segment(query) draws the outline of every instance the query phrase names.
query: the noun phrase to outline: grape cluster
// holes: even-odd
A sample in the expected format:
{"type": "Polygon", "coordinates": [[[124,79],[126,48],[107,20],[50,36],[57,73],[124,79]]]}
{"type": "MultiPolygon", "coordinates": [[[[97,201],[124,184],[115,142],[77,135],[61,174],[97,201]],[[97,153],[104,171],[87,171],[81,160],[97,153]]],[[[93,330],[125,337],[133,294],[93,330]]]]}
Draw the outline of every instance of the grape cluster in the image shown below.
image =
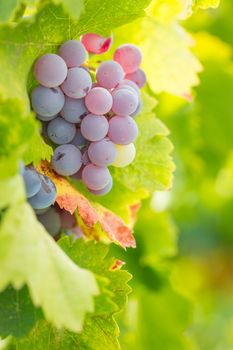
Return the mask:
{"type": "Polygon", "coordinates": [[[34,210],[36,214],[38,219],[52,236],[55,236],[64,231],[67,234],[74,233],[76,238],[77,238],[83,234],[79,227],[75,216],[64,210],[55,205],[54,204],[56,196],[56,189],[55,185],[51,179],[44,175],[40,173],[32,166],[26,166],[22,163],[20,163],[20,172],[23,178],[26,192],[27,199],[30,204],[34,210]]]}
{"type": "Polygon", "coordinates": [[[34,88],[31,94],[31,102],[33,110],[37,113],[37,117],[43,122],[43,135],[54,145],[54,152],[51,163],[55,172],[63,176],[70,176],[76,179],[81,179],[91,193],[98,195],[104,195],[112,189],[112,178],[107,166],[124,167],[133,161],[136,151],[133,143],[138,134],[138,128],[134,118],[140,111],[142,106],[140,88],[144,86],[146,79],[144,72],[139,68],[142,60],[141,52],[135,45],[127,44],[118,47],[114,53],[113,60],[108,60],[101,63],[96,70],[94,82],[85,63],[87,59],[87,52],[101,53],[107,50],[111,44],[111,40],[104,39],[97,34],[87,34],[82,37],[81,42],[76,40],[70,40],[62,44],[57,54],[45,54],[36,61],[34,68],[34,75],[40,85],[34,88]]]}

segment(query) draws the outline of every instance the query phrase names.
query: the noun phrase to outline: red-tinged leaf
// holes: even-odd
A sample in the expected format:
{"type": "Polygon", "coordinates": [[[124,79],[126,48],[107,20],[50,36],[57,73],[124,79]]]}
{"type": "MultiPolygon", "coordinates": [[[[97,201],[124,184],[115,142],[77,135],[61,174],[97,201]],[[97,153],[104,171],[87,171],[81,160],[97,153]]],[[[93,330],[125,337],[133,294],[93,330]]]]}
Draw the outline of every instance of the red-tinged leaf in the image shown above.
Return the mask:
{"type": "Polygon", "coordinates": [[[122,266],[125,265],[125,262],[118,259],[116,261],[115,259],[113,266],[112,264],[111,270],[117,270],[121,269],[122,266]]]}
{"type": "Polygon", "coordinates": [[[122,219],[112,212],[100,205],[93,204],[70,184],[67,179],[55,173],[52,169],[50,163],[43,161],[36,167],[38,171],[51,178],[56,186],[57,190],[57,194],[56,201],[60,208],[64,209],[73,214],[77,208],[78,212],[78,222],[84,234],[91,238],[98,240],[101,239],[108,240],[118,243],[123,247],[135,247],[135,240],[132,231],[132,229],[125,224],[122,219]]]}

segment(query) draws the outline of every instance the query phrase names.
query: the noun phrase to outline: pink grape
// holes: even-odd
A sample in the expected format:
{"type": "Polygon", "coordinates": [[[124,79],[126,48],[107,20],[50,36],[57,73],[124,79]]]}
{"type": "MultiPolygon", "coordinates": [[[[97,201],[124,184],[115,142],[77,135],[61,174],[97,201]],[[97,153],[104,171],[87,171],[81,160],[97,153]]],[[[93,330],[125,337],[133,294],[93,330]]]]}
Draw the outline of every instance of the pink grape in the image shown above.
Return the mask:
{"type": "Polygon", "coordinates": [[[93,114],[89,114],[82,120],[81,125],[81,132],[82,134],[87,140],[92,141],[98,141],[102,139],[107,135],[109,126],[108,121],[104,116],[98,116],[93,114]]]}
{"type": "Polygon", "coordinates": [[[81,148],[86,145],[88,141],[84,138],[82,134],[80,129],[78,128],[76,131],[76,132],[75,136],[71,142],[74,145],[79,148],[81,148]]]}
{"type": "Polygon", "coordinates": [[[145,72],[141,69],[139,67],[139,69],[132,73],[127,74],[125,77],[125,79],[133,81],[139,88],[141,88],[145,85],[146,81],[146,77],[145,72]]]}
{"type": "Polygon", "coordinates": [[[85,97],[91,88],[92,84],[92,81],[89,73],[85,70],[81,68],[70,68],[68,71],[67,77],[66,79],[61,86],[62,89],[65,94],[69,97],[73,98],[77,98],[77,99],[85,97]]]}
{"type": "Polygon", "coordinates": [[[119,84],[118,85],[116,89],[122,88],[126,88],[131,90],[132,92],[132,88],[140,99],[141,93],[141,92],[138,86],[134,82],[130,80],[125,79],[119,84]]]}
{"type": "Polygon", "coordinates": [[[80,67],[86,59],[87,58],[87,54],[84,46],[80,41],[74,40],[69,40],[62,44],[59,50],[59,54],[64,60],[69,68],[78,67],[80,67]]]}
{"type": "Polygon", "coordinates": [[[81,161],[81,154],[80,150],[73,145],[71,144],[66,144],[64,145],[58,146],[55,150],[53,155],[52,158],[52,168],[59,174],[65,176],[69,176],[74,174],[80,169],[82,164],[81,161]]]}
{"type": "Polygon", "coordinates": [[[136,109],[138,104],[138,97],[137,97],[135,92],[128,89],[123,88],[121,89],[117,89],[117,91],[114,91],[112,95],[113,97],[113,103],[112,110],[115,114],[122,115],[129,115],[135,112],[136,109]]]}
{"type": "Polygon", "coordinates": [[[109,61],[102,62],[98,68],[96,74],[96,78],[99,85],[103,87],[108,89],[115,88],[120,82],[123,78],[124,76],[124,72],[120,64],[112,60],[107,60],[109,61]]]}
{"type": "Polygon", "coordinates": [[[122,145],[126,145],[134,141],[136,138],[138,134],[138,129],[137,125],[133,119],[134,118],[132,118],[128,116],[121,116],[117,115],[110,119],[109,124],[109,130],[108,135],[111,141],[117,144],[122,145]]]}
{"type": "Polygon", "coordinates": [[[34,73],[35,77],[40,84],[46,87],[50,88],[57,87],[63,83],[67,75],[67,67],[65,61],[59,56],[55,54],[46,54],[42,56],[36,61],[34,68],[34,73]]]}
{"type": "Polygon", "coordinates": [[[88,155],[92,163],[97,165],[100,166],[107,166],[111,164],[115,159],[117,155],[117,150],[115,144],[112,142],[107,138],[104,139],[100,141],[91,143],[88,149],[88,155]]]}
{"type": "Polygon", "coordinates": [[[40,85],[36,87],[32,90],[31,97],[31,102],[33,110],[39,115],[43,117],[50,117],[55,115],[59,113],[63,107],[65,102],[65,98],[63,93],[60,88],[47,88],[40,85]]]}
{"type": "Polygon", "coordinates": [[[88,165],[84,167],[82,174],[82,179],[84,183],[89,189],[94,190],[100,190],[107,186],[107,185],[111,180],[111,176],[109,171],[108,168],[104,167],[100,167],[93,164],[88,164],[88,165]]]}
{"type": "Polygon", "coordinates": [[[88,188],[89,192],[93,194],[98,196],[102,196],[105,195],[111,191],[113,185],[113,181],[111,176],[110,182],[102,189],[100,190],[93,190],[88,188]]]}
{"type": "Polygon", "coordinates": [[[88,34],[84,34],[81,39],[82,44],[83,44],[88,52],[96,54],[101,54],[107,51],[110,47],[112,43],[112,39],[111,37],[105,38],[97,34],[91,33],[86,33],[88,34]]]}
{"type": "Polygon", "coordinates": [[[88,114],[88,111],[85,105],[84,99],[74,99],[66,96],[65,99],[65,103],[63,108],[60,113],[65,120],[72,123],[80,123],[83,117],[88,114]]]}
{"type": "Polygon", "coordinates": [[[97,115],[101,115],[105,114],[110,111],[112,107],[113,101],[112,97],[109,91],[104,88],[100,87],[96,87],[92,89],[91,89],[87,95],[85,99],[86,106],[90,112],[97,115]]]}
{"type": "Polygon", "coordinates": [[[132,44],[124,44],[117,48],[114,54],[114,60],[120,64],[123,68],[126,74],[135,72],[139,67],[141,63],[142,59],[142,54],[140,49],[136,46],[132,44]]]}

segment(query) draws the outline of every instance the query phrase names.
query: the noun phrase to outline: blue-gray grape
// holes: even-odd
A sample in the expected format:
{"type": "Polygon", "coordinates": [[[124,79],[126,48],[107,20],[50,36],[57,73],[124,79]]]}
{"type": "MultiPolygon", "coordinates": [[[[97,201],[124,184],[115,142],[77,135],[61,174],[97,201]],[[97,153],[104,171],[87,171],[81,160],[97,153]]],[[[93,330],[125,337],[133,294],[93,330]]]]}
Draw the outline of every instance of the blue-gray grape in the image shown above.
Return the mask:
{"type": "Polygon", "coordinates": [[[23,174],[22,173],[23,177],[26,191],[27,198],[29,198],[33,196],[38,193],[41,187],[41,179],[36,170],[32,167],[25,167],[23,174]]]}
{"type": "Polygon", "coordinates": [[[60,113],[65,120],[71,123],[80,123],[83,117],[89,113],[85,105],[85,103],[84,99],[75,99],[68,97],[66,97],[64,106],[60,113]]]}
{"type": "Polygon", "coordinates": [[[77,99],[85,97],[90,90],[92,85],[92,82],[90,74],[84,69],[80,68],[70,68],[68,71],[67,77],[63,84],[61,86],[62,89],[65,94],[69,97],[73,98],[77,98],[77,99]]]}
{"type": "Polygon", "coordinates": [[[54,152],[52,159],[52,166],[55,171],[59,174],[65,176],[69,176],[74,174],[80,169],[82,164],[81,159],[81,153],[79,149],[73,145],[71,144],[65,144],[67,145],[62,145],[57,147],[54,152]]]}
{"type": "Polygon", "coordinates": [[[86,145],[88,141],[83,136],[81,132],[80,128],[77,128],[75,136],[72,141],[71,143],[75,146],[81,149],[82,148],[86,145]]]}
{"type": "Polygon", "coordinates": [[[65,98],[63,93],[60,88],[48,88],[41,86],[37,86],[37,87],[33,89],[31,96],[31,101],[33,110],[40,116],[49,117],[53,116],[59,113],[63,107],[65,102],[65,98]]]}
{"type": "Polygon", "coordinates": [[[55,143],[61,145],[61,144],[65,144],[71,142],[74,137],[76,132],[76,128],[74,124],[68,122],[62,118],[58,117],[53,120],[49,122],[47,131],[48,135],[49,138],[55,143]]]}
{"type": "Polygon", "coordinates": [[[102,139],[107,135],[109,126],[108,121],[104,116],[95,115],[91,114],[89,114],[82,120],[81,127],[81,132],[82,134],[87,140],[92,141],[98,141],[102,139]]]}
{"type": "Polygon", "coordinates": [[[61,222],[59,213],[58,213],[54,207],[52,207],[44,213],[39,215],[38,214],[38,219],[45,228],[47,231],[51,236],[55,236],[60,232],[61,228],[61,222]]]}
{"type": "Polygon", "coordinates": [[[28,199],[29,202],[33,209],[42,209],[46,208],[50,206],[55,202],[56,196],[56,188],[52,180],[46,176],[40,174],[41,183],[41,187],[39,191],[39,192],[32,197],[28,199]]]}

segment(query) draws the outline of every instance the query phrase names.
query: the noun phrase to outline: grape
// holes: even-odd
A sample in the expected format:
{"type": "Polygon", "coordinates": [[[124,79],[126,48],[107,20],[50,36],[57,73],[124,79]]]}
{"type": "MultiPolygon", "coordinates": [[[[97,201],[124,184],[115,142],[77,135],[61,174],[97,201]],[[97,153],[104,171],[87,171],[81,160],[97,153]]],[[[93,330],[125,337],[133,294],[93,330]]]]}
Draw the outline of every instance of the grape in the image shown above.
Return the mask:
{"type": "Polygon", "coordinates": [[[35,212],[37,216],[38,216],[47,212],[51,207],[50,205],[49,207],[41,209],[34,209],[35,212]]]}
{"type": "Polygon", "coordinates": [[[109,91],[101,87],[97,87],[90,90],[85,99],[86,106],[90,112],[96,115],[101,115],[105,114],[111,110],[113,101],[112,97],[109,91]]]}
{"type": "Polygon", "coordinates": [[[109,130],[108,135],[111,141],[112,141],[117,144],[123,145],[127,145],[135,140],[138,134],[138,129],[137,125],[133,119],[131,117],[127,116],[119,116],[117,115],[110,119],[109,124],[109,130]]]}
{"type": "Polygon", "coordinates": [[[67,77],[63,84],[62,83],[61,87],[63,91],[68,97],[75,98],[81,98],[85,97],[89,90],[91,89],[92,85],[92,81],[89,73],[85,70],[81,68],[70,68],[68,71],[67,77]]]}
{"type": "Polygon", "coordinates": [[[82,179],[84,183],[89,189],[94,190],[100,190],[107,186],[107,185],[111,180],[111,176],[109,171],[108,168],[104,167],[100,167],[93,164],[88,164],[88,165],[84,167],[82,174],[82,179]]]}
{"type": "Polygon", "coordinates": [[[141,98],[136,109],[132,114],[129,115],[133,118],[139,114],[141,112],[142,108],[142,103],[141,98]]]}
{"type": "Polygon", "coordinates": [[[91,114],[89,114],[82,120],[81,127],[81,132],[82,134],[87,140],[92,141],[98,141],[102,139],[107,135],[109,126],[108,121],[104,116],[99,116],[91,114]]]}
{"type": "Polygon", "coordinates": [[[71,175],[71,178],[77,180],[81,180],[82,178],[82,173],[84,166],[82,165],[81,167],[75,174],[71,175]]]}
{"type": "Polygon", "coordinates": [[[105,195],[111,191],[113,185],[113,181],[111,176],[110,181],[103,189],[99,190],[92,190],[88,188],[89,192],[93,193],[92,194],[100,196],[105,195]]]}
{"type": "Polygon", "coordinates": [[[38,218],[38,219],[45,228],[50,235],[52,236],[56,236],[59,232],[61,229],[61,222],[60,217],[58,213],[55,209],[56,208],[51,207],[49,210],[44,213],[39,215],[38,218]]]}
{"type": "Polygon", "coordinates": [[[123,68],[126,74],[135,72],[139,67],[141,63],[142,59],[142,54],[139,48],[136,46],[132,44],[125,44],[118,47],[114,54],[114,60],[120,64],[123,68]]]}
{"type": "Polygon", "coordinates": [[[141,98],[141,92],[139,88],[133,81],[125,79],[126,80],[124,80],[119,84],[118,85],[116,89],[125,88],[129,89],[131,92],[132,90],[137,94],[138,98],[141,98]]]}
{"type": "Polygon", "coordinates": [[[65,98],[63,93],[60,88],[48,88],[41,86],[37,86],[37,87],[33,89],[31,96],[31,101],[33,110],[38,114],[45,117],[50,117],[55,115],[60,112],[63,107],[65,102],[65,98]]]}
{"type": "Polygon", "coordinates": [[[107,138],[100,141],[91,143],[88,149],[88,155],[92,163],[93,163],[99,166],[107,166],[111,164],[115,159],[117,155],[117,150],[115,144],[112,142],[107,138]]]}
{"type": "Polygon", "coordinates": [[[96,78],[99,85],[105,88],[110,89],[116,87],[123,78],[124,76],[124,72],[120,64],[111,60],[107,60],[109,61],[102,62],[99,66],[96,73],[96,78]]]}
{"type": "Polygon", "coordinates": [[[117,151],[117,156],[115,160],[112,164],[112,166],[119,167],[124,167],[130,164],[134,159],[136,154],[136,150],[134,145],[135,144],[131,143],[127,145],[116,145],[117,151]]]}
{"type": "Polygon", "coordinates": [[[75,227],[77,223],[75,216],[76,215],[71,215],[68,211],[64,210],[61,210],[60,213],[61,227],[64,229],[69,229],[75,227]]]}
{"type": "Polygon", "coordinates": [[[59,144],[65,144],[71,142],[74,137],[76,132],[76,128],[74,124],[68,122],[62,118],[58,117],[56,118],[50,122],[49,121],[47,132],[49,137],[54,143],[59,144]]]}
{"type": "Polygon", "coordinates": [[[146,77],[145,72],[141,69],[136,70],[135,72],[127,74],[125,77],[125,79],[133,81],[139,88],[141,88],[145,85],[146,81],[146,77]]]}
{"type": "Polygon", "coordinates": [[[41,187],[41,180],[39,175],[36,170],[32,167],[25,167],[23,174],[23,176],[26,192],[27,198],[29,198],[33,196],[37,193],[38,193],[41,187]]]}
{"type": "Polygon", "coordinates": [[[52,159],[52,168],[59,174],[65,176],[69,176],[75,174],[80,168],[82,164],[81,161],[81,154],[80,150],[73,145],[71,144],[65,144],[67,145],[62,145],[57,147],[54,152],[52,159]]]}
{"type": "Polygon", "coordinates": [[[82,36],[81,41],[85,47],[88,52],[96,54],[101,54],[107,51],[110,47],[112,43],[112,39],[111,37],[105,38],[97,34],[91,33],[87,33],[82,36]]]}
{"type": "Polygon", "coordinates": [[[86,59],[87,58],[87,54],[84,46],[80,41],[74,40],[69,40],[62,44],[59,50],[59,54],[64,60],[69,68],[77,67],[81,66],[86,59]]]}
{"type": "Polygon", "coordinates": [[[115,114],[122,115],[128,115],[132,114],[136,110],[138,103],[138,97],[137,97],[135,92],[133,90],[133,92],[128,89],[121,88],[123,89],[117,89],[119,90],[113,92],[113,103],[112,110],[115,114]]]}
{"type": "Polygon", "coordinates": [[[84,166],[90,163],[91,162],[88,154],[88,149],[85,149],[82,153],[82,163],[84,166]]]}
{"type": "Polygon", "coordinates": [[[85,105],[84,99],[75,99],[68,97],[65,98],[65,103],[63,109],[61,110],[61,114],[63,118],[67,121],[71,123],[80,123],[83,117],[88,114],[88,111],[85,105]]]}
{"type": "Polygon", "coordinates": [[[59,56],[55,54],[46,54],[42,56],[36,61],[36,63],[34,69],[34,73],[35,77],[40,84],[46,87],[50,88],[57,87],[63,83],[67,75],[67,67],[65,61],[59,56]]]}
{"type": "Polygon", "coordinates": [[[38,114],[37,113],[37,118],[42,121],[47,122],[52,120],[56,118],[57,116],[57,114],[53,116],[45,117],[38,114]]]}
{"type": "Polygon", "coordinates": [[[43,209],[48,207],[51,206],[54,202],[56,198],[56,188],[54,184],[51,179],[44,175],[40,175],[41,183],[41,187],[38,193],[32,197],[28,200],[32,207],[32,208],[37,209],[43,209]]]}
{"type": "Polygon", "coordinates": [[[84,138],[82,134],[80,129],[78,128],[76,131],[75,137],[73,139],[71,143],[75,146],[79,148],[81,148],[86,145],[88,141],[84,138]]]}

